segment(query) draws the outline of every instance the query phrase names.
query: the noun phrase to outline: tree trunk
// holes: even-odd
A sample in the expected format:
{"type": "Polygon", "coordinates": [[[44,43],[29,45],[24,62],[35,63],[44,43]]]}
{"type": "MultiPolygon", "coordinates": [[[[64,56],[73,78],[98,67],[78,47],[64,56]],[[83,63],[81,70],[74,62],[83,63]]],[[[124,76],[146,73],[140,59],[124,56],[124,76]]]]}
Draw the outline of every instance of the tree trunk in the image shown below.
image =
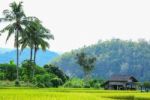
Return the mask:
{"type": "Polygon", "coordinates": [[[87,82],[88,82],[89,78],[88,77],[88,72],[86,71],[84,71],[84,81],[87,82]]]}
{"type": "Polygon", "coordinates": [[[33,47],[31,47],[30,50],[30,60],[32,63],[32,59],[33,51],[33,47]]]}
{"type": "Polygon", "coordinates": [[[35,69],[34,69],[36,65],[36,56],[37,50],[35,45],[34,52],[34,59],[33,60],[35,65],[33,69],[33,79],[34,77],[35,69]]]}
{"type": "Polygon", "coordinates": [[[17,64],[16,68],[17,72],[16,75],[17,73],[17,79],[19,82],[19,49],[18,38],[18,34],[19,34],[17,29],[16,34],[16,42],[17,54],[17,64]]]}
{"type": "Polygon", "coordinates": [[[37,48],[35,46],[34,51],[34,62],[36,65],[36,60],[37,48]]]}

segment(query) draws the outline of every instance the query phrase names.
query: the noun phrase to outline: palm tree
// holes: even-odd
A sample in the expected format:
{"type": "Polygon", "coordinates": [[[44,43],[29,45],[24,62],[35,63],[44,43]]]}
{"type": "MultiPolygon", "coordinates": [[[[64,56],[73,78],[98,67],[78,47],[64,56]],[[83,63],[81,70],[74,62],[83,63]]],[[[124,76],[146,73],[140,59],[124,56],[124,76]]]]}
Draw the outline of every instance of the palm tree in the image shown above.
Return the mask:
{"type": "Polygon", "coordinates": [[[18,73],[19,65],[19,45],[18,41],[21,36],[22,35],[24,26],[28,23],[26,23],[27,21],[23,10],[22,3],[23,2],[19,2],[18,4],[15,2],[14,2],[10,4],[10,8],[12,9],[8,10],[10,9],[7,9],[3,11],[3,16],[5,17],[1,18],[0,17],[0,22],[9,22],[9,24],[1,30],[2,33],[7,32],[8,32],[8,35],[6,41],[7,42],[11,35],[14,34],[15,36],[15,40],[14,45],[17,49],[17,73],[16,72],[17,76],[17,80],[19,80],[19,71],[18,73]]]}
{"type": "MultiPolygon", "coordinates": [[[[36,63],[36,55],[39,48],[42,48],[43,52],[44,50],[45,52],[46,48],[49,48],[49,43],[45,40],[54,39],[53,35],[49,33],[51,32],[50,31],[44,27],[41,23],[41,22],[38,18],[34,18],[34,20],[33,18],[25,29],[24,32],[26,33],[23,38],[22,37],[20,41],[19,39],[19,43],[21,44],[21,48],[22,50],[28,46],[28,48],[29,46],[31,51],[30,55],[30,59],[31,63],[33,61],[35,65],[36,63]],[[33,48],[34,50],[34,59],[32,59],[33,55],[33,48]]],[[[33,69],[33,78],[34,76],[34,67],[33,69]]]]}
{"type": "Polygon", "coordinates": [[[48,44],[47,40],[51,39],[55,39],[54,38],[52,34],[50,34],[50,31],[44,27],[41,23],[41,22],[38,18],[34,18],[34,20],[32,20],[28,26],[27,28],[26,26],[25,33],[26,31],[26,36],[23,37],[20,41],[22,50],[28,46],[28,48],[29,46],[31,50],[30,55],[30,60],[35,62],[36,56],[36,54],[39,48],[40,48],[44,51],[47,49],[45,48],[49,48],[49,42],[48,44]],[[32,59],[33,55],[33,48],[34,50],[34,59],[32,59]]]}
{"type": "Polygon", "coordinates": [[[36,40],[34,46],[34,59],[33,60],[36,64],[36,56],[37,52],[39,49],[40,48],[44,51],[46,51],[47,48],[49,48],[49,43],[45,40],[46,38],[49,39],[54,39],[52,35],[46,34],[39,34],[39,36],[37,35],[36,39],[35,37],[36,40]]]}
{"type": "Polygon", "coordinates": [[[33,29],[36,29],[34,28],[35,26],[33,23],[35,22],[33,20],[35,19],[33,19],[29,21],[31,22],[29,23],[28,24],[24,30],[24,34],[25,33],[23,37],[19,40],[19,44],[21,45],[21,50],[23,51],[27,46],[30,47],[30,61],[32,61],[33,56],[32,58],[33,54],[33,45],[34,47],[33,38],[33,29]]]}

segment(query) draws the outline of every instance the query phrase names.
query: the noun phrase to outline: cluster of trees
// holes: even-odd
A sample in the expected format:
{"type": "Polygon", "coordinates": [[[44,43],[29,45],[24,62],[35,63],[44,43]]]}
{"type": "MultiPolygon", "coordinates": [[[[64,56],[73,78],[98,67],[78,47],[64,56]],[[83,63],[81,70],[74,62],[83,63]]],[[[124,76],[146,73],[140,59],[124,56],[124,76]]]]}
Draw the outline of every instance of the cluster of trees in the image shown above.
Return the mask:
{"type": "Polygon", "coordinates": [[[61,67],[65,72],[65,73],[71,77],[83,77],[84,75],[82,69],[78,63],[76,63],[76,54],[79,52],[83,51],[89,56],[97,57],[96,58],[95,67],[92,71],[92,77],[99,78],[108,79],[111,75],[116,74],[120,74],[131,75],[135,77],[140,81],[150,81],[150,60],[149,62],[150,56],[150,44],[149,42],[142,39],[136,42],[135,41],[125,40],[127,41],[116,39],[111,39],[113,40],[101,41],[100,41],[96,44],[68,52],[57,58],[52,61],[51,63],[55,64],[61,67]]]}
{"type": "Polygon", "coordinates": [[[16,79],[16,66],[13,62],[12,64],[12,61],[10,61],[10,64],[0,64],[0,80],[10,80],[11,81],[16,79]]]}
{"type": "MultiPolygon", "coordinates": [[[[21,67],[19,67],[19,80],[26,83],[26,86],[30,86],[45,87],[57,87],[64,84],[69,78],[66,74],[61,71],[58,66],[52,65],[51,64],[47,65],[46,65],[43,67],[38,66],[34,63],[29,60],[25,60],[21,65],[21,67]]],[[[16,71],[16,66],[15,64],[10,62],[11,63],[4,64],[0,64],[0,80],[4,80],[7,81],[5,80],[13,81],[15,80],[17,76],[16,71]]],[[[16,80],[16,85],[21,85],[17,82],[16,80]]]]}
{"type": "Polygon", "coordinates": [[[72,88],[101,88],[101,86],[104,81],[105,80],[91,78],[91,79],[85,81],[84,79],[78,78],[72,78],[68,80],[63,86],[69,88],[67,87],[72,88]]]}
{"type": "Polygon", "coordinates": [[[42,48],[42,50],[47,50],[45,49],[49,47],[49,44],[47,40],[52,39],[54,39],[53,35],[52,35],[48,29],[44,27],[39,19],[33,16],[26,16],[26,15],[23,9],[22,2],[19,2],[18,4],[15,2],[14,2],[10,4],[10,9],[7,9],[3,11],[3,16],[4,17],[0,18],[0,22],[5,22],[10,23],[0,31],[2,33],[8,33],[8,35],[6,41],[9,39],[12,34],[14,34],[15,38],[14,46],[17,48],[17,62],[16,69],[17,69],[16,73],[17,77],[17,82],[19,79],[19,47],[22,50],[27,47],[29,47],[31,50],[30,57],[30,61],[35,63],[37,50],[40,48],[42,48]]]}

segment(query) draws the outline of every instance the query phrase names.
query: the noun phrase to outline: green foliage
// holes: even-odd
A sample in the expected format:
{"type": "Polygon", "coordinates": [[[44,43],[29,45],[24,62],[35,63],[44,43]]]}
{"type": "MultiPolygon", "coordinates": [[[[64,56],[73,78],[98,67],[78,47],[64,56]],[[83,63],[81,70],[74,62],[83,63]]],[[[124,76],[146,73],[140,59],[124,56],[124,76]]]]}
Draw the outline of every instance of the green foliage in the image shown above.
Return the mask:
{"type": "Polygon", "coordinates": [[[3,80],[15,80],[16,78],[16,65],[12,64],[0,64],[0,79],[3,80]]]}
{"type": "Polygon", "coordinates": [[[69,78],[66,74],[57,67],[53,65],[46,65],[43,67],[38,66],[34,63],[29,60],[25,60],[21,65],[19,73],[21,82],[21,84],[19,80],[15,80],[16,78],[16,65],[13,65],[13,63],[9,64],[0,64],[0,80],[3,80],[5,82],[6,80],[13,81],[14,83],[14,84],[10,86],[26,86],[30,87],[28,86],[34,87],[32,86],[43,87],[57,87],[64,84],[69,78]]]}
{"type": "Polygon", "coordinates": [[[15,65],[14,60],[11,60],[10,63],[11,65],[15,65]]]}
{"type": "MultiPolygon", "coordinates": [[[[77,62],[82,68],[84,72],[85,76],[85,80],[88,80],[91,72],[94,68],[96,66],[94,66],[96,59],[95,57],[87,56],[84,52],[80,52],[79,54],[78,52],[76,56],[77,62]]],[[[87,85],[87,84],[86,83],[86,85],[87,85]]]]}
{"type": "Polygon", "coordinates": [[[35,74],[39,74],[42,75],[46,73],[47,73],[45,69],[43,67],[37,66],[35,68],[35,74]]]}
{"type": "Polygon", "coordinates": [[[25,82],[30,81],[32,80],[34,76],[33,77],[34,74],[36,65],[32,62],[29,60],[25,60],[22,64],[21,69],[23,70],[21,71],[22,73],[21,72],[22,80],[27,81],[25,82]]]}
{"type": "Polygon", "coordinates": [[[143,86],[147,92],[150,90],[150,82],[147,81],[143,83],[143,86]]]}
{"type": "Polygon", "coordinates": [[[45,65],[44,68],[48,73],[52,73],[56,75],[57,77],[61,79],[64,84],[69,78],[62,70],[60,70],[58,66],[53,65],[49,64],[50,65],[45,65]]]}
{"type": "Polygon", "coordinates": [[[101,84],[103,83],[103,80],[99,79],[93,79],[89,81],[90,87],[95,88],[101,88],[101,84]]]}
{"type": "Polygon", "coordinates": [[[51,82],[53,86],[53,87],[57,87],[63,84],[62,80],[59,78],[53,78],[52,80],[51,78],[51,82]]]}
{"type": "Polygon", "coordinates": [[[146,88],[150,88],[150,82],[144,82],[143,86],[146,88]]]}
{"type": "Polygon", "coordinates": [[[82,79],[77,78],[73,78],[69,80],[62,86],[66,87],[71,88],[83,88],[84,82],[82,79]]]}
{"type": "Polygon", "coordinates": [[[20,86],[20,84],[19,80],[16,80],[15,82],[15,86],[20,86]]]}
{"type": "Polygon", "coordinates": [[[4,80],[5,78],[5,73],[4,72],[0,72],[0,80],[4,80]]]}
{"type": "Polygon", "coordinates": [[[15,86],[15,82],[13,81],[6,80],[4,81],[0,81],[0,87],[14,87],[15,86]]]}
{"type": "Polygon", "coordinates": [[[68,76],[69,74],[69,77],[83,77],[84,75],[80,66],[76,63],[76,59],[75,58],[77,53],[83,51],[89,56],[93,56],[97,58],[95,63],[95,67],[92,72],[92,77],[103,77],[104,79],[108,78],[113,74],[124,74],[131,75],[137,78],[138,80],[143,81],[147,80],[150,81],[150,60],[149,62],[150,56],[150,43],[144,40],[140,40],[137,42],[129,41],[125,41],[117,39],[111,39],[113,40],[104,41],[100,41],[96,44],[82,48],[69,52],[68,52],[57,58],[55,59],[57,60],[50,62],[61,67],[68,76]]]}
{"type": "Polygon", "coordinates": [[[35,78],[36,86],[44,88],[42,87],[52,87],[53,86],[53,82],[52,84],[51,79],[55,78],[56,76],[52,74],[51,75],[49,74],[46,74],[42,75],[36,75],[35,78]]]}

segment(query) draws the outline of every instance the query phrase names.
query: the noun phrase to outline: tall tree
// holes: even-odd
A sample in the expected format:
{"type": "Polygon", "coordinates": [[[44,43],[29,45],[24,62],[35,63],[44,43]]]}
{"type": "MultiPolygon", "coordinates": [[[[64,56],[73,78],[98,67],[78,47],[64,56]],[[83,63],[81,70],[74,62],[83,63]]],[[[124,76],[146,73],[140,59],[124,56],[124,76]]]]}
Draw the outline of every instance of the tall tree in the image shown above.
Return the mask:
{"type": "Polygon", "coordinates": [[[94,68],[94,63],[95,65],[96,58],[91,56],[87,56],[84,52],[79,52],[81,53],[77,53],[76,57],[78,65],[79,64],[80,65],[84,72],[85,77],[85,81],[87,81],[89,78],[91,72],[94,68]]]}
{"type": "Polygon", "coordinates": [[[44,51],[47,49],[45,48],[49,48],[49,44],[47,40],[52,39],[54,39],[54,37],[51,33],[50,35],[50,31],[43,26],[41,22],[38,18],[34,18],[36,19],[32,20],[28,26],[27,28],[26,26],[25,32],[27,33],[26,36],[23,37],[20,41],[22,50],[28,46],[30,47],[31,51],[30,56],[30,60],[35,62],[36,56],[36,54],[39,48],[40,48],[44,51]],[[33,54],[33,49],[34,51],[34,55],[33,54]],[[33,59],[33,55],[34,57],[33,59]]]}
{"type": "Polygon", "coordinates": [[[17,49],[17,55],[16,53],[17,57],[17,80],[19,80],[19,74],[18,70],[19,66],[19,45],[18,40],[19,42],[19,37],[22,35],[24,26],[28,23],[25,22],[27,22],[26,17],[23,10],[22,2],[19,2],[18,4],[15,2],[14,2],[10,4],[10,9],[7,9],[3,11],[3,16],[5,17],[1,18],[0,17],[0,22],[9,22],[9,24],[0,31],[3,33],[8,32],[8,35],[6,41],[7,43],[7,41],[13,33],[15,36],[15,40],[14,45],[17,49]]]}
{"type": "Polygon", "coordinates": [[[23,51],[27,46],[30,47],[30,61],[33,61],[33,55],[34,41],[33,37],[35,33],[34,32],[35,28],[36,30],[34,23],[33,25],[34,21],[32,21],[38,18],[35,17],[33,18],[31,18],[28,24],[24,30],[24,34],[25,33],[23,37],[19,40],[19,43],[21,47],[21,51],[23,51]]]}

